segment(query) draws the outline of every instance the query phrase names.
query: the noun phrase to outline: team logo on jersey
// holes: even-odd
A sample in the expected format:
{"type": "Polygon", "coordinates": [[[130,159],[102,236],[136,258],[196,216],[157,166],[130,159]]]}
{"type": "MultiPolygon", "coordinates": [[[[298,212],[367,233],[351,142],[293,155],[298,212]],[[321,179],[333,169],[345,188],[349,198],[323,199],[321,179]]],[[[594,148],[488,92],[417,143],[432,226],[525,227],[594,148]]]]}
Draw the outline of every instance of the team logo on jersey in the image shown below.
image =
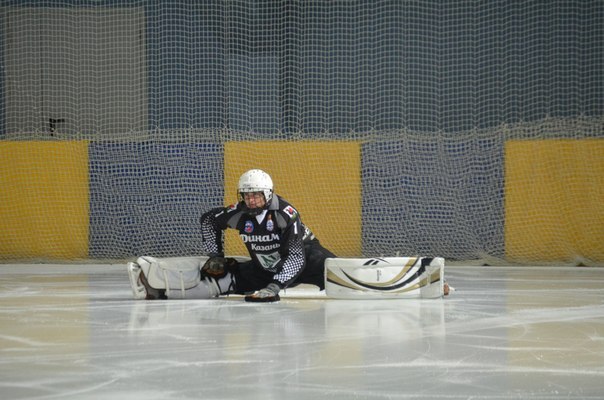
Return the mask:
{"type": "Polygon", "coordinates": [[[297,211],[290,205],[283,209],[283,210],[286,214],[290,216],[292,219],[296,217],[297,213],[297,211]]]}
{"type": "Polygon", "coordinates": [[[254,229],[252,221],[249,221],[249,220],[245,222],[244,230],[246,233],[250,233],[253,232],[253,228],[254,229]]]}
{"type": "Polygon", "coordinates": [[[270,215],[269,214],[268,219],[266,225],[266,227],[267,231],[272,232],[274,229],[274,224],[272,220],[272,216],[270,215]]]}

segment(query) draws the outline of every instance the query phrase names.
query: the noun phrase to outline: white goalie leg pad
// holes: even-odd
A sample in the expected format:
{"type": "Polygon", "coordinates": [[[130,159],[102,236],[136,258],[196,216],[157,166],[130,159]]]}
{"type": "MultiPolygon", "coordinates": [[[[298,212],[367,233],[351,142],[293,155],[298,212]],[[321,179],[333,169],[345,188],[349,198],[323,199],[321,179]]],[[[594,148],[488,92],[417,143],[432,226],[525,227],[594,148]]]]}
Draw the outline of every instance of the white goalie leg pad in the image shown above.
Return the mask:
{"type": "Polygon", "coordinates": [[[384,258],[327,258],[325,264],[325,290],[328,297],[338,299],[374,299],[397,298],[439,298],[443,296],[444,270],[444,259],[440,257],[386,257],[384,258]]]}
{"type": "Polygon", "coordinates": [[[138,300],[142,300],[146,298],[147,294],[147,290],[141,282],[139,278],[141,273],[143,273],[142,268],[137,264],[130,261],[127,265],[127,270],[130,282],[131,287],[133,292],[134,299],[138,300]]]}
{"type": "Polygon", "coordinates": [[[148,256],[138,257],[136,263],[141,269],[151,287],[157,289],[165,289],[167,298],[181,297],[185,298],[185,291],[198,286],[201,280],[200,268],[209,258],[204,256],[194,257],[157,258],[148,256]]]}
{"type": "Polygon", "coordinates": [[[184,294],[187,299],[208,299],[216,297],[222,294],[229,294],[234,282],[233,274],[227,273],[228,274],[218,280],[210,277],[206,277],[200,281],[197,286],[187,290],[184,294]]]}

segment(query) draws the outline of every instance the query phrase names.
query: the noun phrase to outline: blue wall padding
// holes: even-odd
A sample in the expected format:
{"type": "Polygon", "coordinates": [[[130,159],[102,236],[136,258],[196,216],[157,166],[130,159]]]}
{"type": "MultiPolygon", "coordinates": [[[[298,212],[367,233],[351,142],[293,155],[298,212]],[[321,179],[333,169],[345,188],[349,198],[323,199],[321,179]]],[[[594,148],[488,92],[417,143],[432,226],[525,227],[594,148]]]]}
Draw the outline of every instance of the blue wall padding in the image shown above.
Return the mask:
{"type": "Polygon", "coordinates": [[[362,147],[362,157],[363,208],[362,212],[363,230],[363,254],[391,255],[393,248],[405,255],[444,255],[453,259],[470,259],[489,255],[502,256],[504,252],[504,224],[503,197],[504,183],[503,138],[492,134],[481,138],[470,138],[463,142],[458,138],[448,141],[436,137],[432,140],[427,137],[412,139],[368,142],[362,147]]]}
{"type": "Polygon", "coordinates": [[[89,257],[94,258],[104,258],[129,257],[133,255],[152,255],[163,256],[200,254],[199,218],[203,210],[221,205],[223,201],[223,146],[215,143],[176,143],[137,142],[133,143],[90,143],[90,242],[89,257]]]}

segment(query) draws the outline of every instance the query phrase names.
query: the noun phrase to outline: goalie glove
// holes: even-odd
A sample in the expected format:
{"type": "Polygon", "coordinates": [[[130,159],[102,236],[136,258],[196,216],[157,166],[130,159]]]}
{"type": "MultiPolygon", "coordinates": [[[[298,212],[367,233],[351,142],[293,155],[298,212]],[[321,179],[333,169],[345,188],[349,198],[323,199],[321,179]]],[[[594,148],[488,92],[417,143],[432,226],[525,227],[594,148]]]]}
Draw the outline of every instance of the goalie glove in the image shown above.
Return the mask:
{"type": "Polygon", "coordinates": [[[281,287],[275,283],[270,283],[267,287],[257,291],[252,294],[245,297],[245,302],[276,302],[280,300],[279,292],[281,287]]]}
{"type": "Polygon", "coordinates": [[[233,272],[236,268],[238,266],[238,262],[234,258],[214,257],[210,257],[201,268],[201,275],[213,278],[217,280],[226,276],[228,272],[233,272]]]}

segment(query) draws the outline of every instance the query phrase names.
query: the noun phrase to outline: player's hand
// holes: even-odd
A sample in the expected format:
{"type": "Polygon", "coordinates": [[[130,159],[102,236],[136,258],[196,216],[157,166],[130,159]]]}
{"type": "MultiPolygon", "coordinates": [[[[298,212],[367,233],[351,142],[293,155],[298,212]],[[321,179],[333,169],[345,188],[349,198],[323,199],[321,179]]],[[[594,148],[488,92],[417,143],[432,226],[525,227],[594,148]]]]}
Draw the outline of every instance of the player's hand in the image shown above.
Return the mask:
{"type": "Polygon", "coordinates": [[[208,276],[217,279],[219,279],[226,276],[227,272],[233,272],[236,267],[237,267],[238,263],[234,258],[214,257],[210,257],[206,262],[201,269],[202,276],[208,276]]]}
{"type": "Polygon", "coordinates": [[[280,300],[279,292],[281,287],[274,283],[270,283],[267,287],[257,291],[254,293],[245,297],[245,302],[275,302],[280,300]]]}

